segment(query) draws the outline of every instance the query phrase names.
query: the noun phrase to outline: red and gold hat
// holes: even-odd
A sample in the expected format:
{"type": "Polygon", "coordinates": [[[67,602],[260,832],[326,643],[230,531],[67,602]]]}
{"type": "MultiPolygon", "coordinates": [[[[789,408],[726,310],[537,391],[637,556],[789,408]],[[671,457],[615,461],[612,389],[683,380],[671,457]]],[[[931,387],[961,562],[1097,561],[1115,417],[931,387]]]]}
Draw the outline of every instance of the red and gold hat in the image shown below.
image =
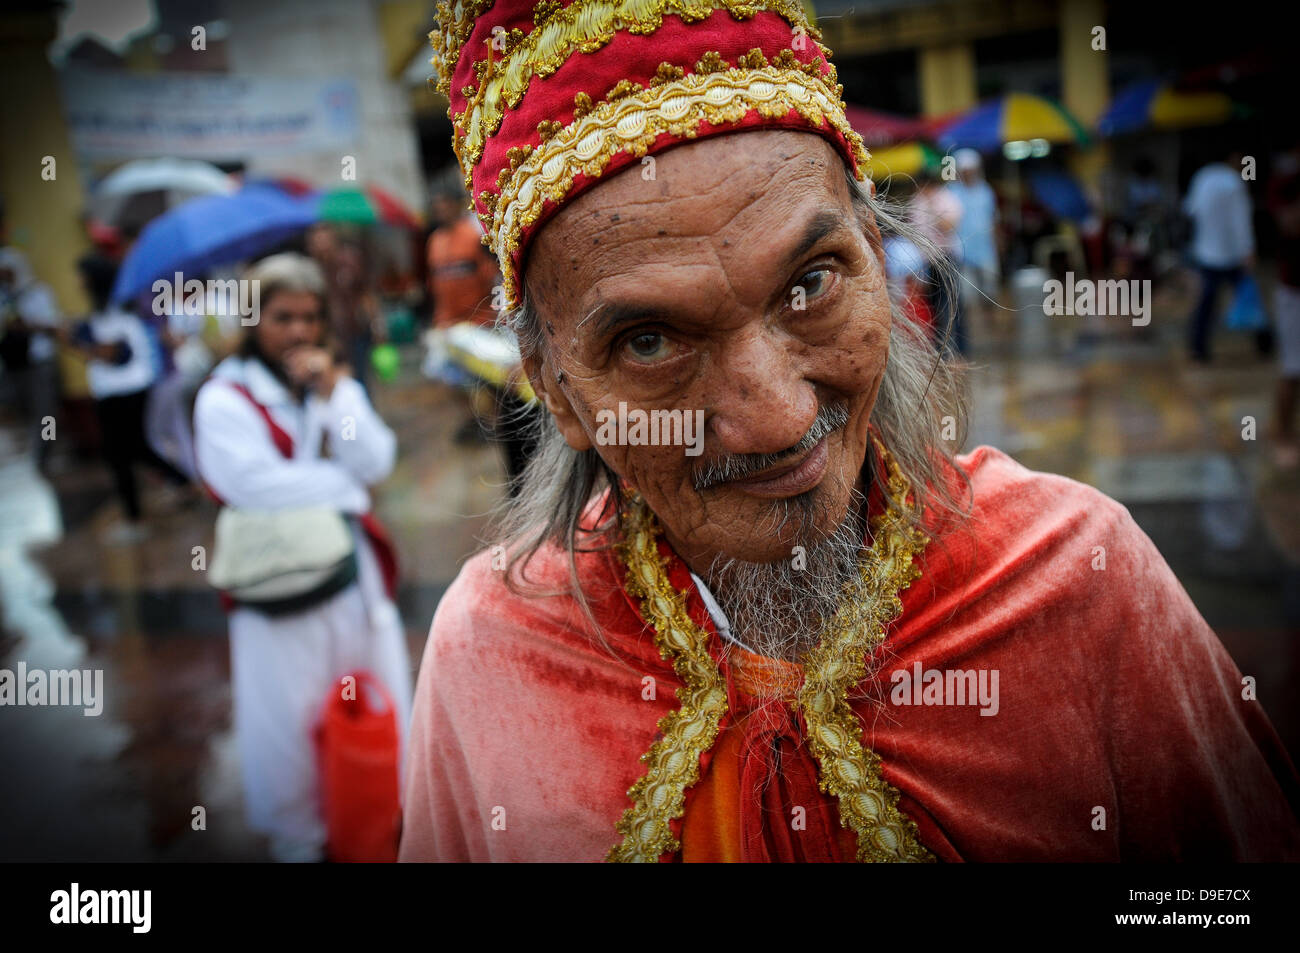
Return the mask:
{"type": "Polygon", "coordinates": [[[496,253],[502,269],[507,306],[519,305],[519,280],[528,243],[551,214],[589,186],[650,154],[702,136],[759,128],[787,128],[816,132],[834,144],[861,180],[868,153],[847,121],[830,52],[795,0],[444,0],[437,5],[438,28],[432,33],[437,88],[449,97],[455,150],[475,207],[485,228],[484,242],[496,253]]]}

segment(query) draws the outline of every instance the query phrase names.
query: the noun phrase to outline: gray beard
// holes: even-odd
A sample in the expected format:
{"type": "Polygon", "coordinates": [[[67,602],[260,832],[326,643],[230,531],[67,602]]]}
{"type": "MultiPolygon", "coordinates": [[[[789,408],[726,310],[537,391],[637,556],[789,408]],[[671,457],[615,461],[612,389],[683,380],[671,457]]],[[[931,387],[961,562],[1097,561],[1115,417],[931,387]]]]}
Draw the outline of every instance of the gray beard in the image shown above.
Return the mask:
{"type": "Polygon", "coordinates": [[[797,519],[796,544],[806,549],[800,569],[792,557],[769,563],[756,563],[718,556],[704,577],[729,622],[734,639],[761,655],[796,662],[817,644],[825,627],[843,607],[846,587],[856,579],[864,542],[864,497],[855,490],[846,518],[831,535],[819,541],[810,541],[818,506],[815,493],[777,502],[778,531],[797,519]]]}

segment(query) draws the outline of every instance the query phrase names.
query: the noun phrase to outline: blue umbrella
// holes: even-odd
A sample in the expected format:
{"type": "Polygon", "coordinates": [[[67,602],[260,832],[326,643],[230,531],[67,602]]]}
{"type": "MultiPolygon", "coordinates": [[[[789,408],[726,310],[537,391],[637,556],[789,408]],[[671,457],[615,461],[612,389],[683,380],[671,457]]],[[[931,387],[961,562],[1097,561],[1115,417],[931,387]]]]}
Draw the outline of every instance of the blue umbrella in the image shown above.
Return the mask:
{"type": "Polygon", "coordinates": [[[1055,170],[1043,169],[1029,172],[1027,178],[1035,197],[1055,217],[1078,223],[1085,221],[1094,213],[1082,187],[1076,179],[1067,173],[1055,170]]]}
{"type": "Polygon", "coordinates": [[[316,203],[312,197],[294,197],[271,185],[249,185],[232,194],[200,197],[183,204],[152,221],[141,234],[121,266],[111,299],[119,303],[150,289],[157,278],[171,278],[175,272],[199,272],[258,255],[298,233],[317,220],[316,203]]]}

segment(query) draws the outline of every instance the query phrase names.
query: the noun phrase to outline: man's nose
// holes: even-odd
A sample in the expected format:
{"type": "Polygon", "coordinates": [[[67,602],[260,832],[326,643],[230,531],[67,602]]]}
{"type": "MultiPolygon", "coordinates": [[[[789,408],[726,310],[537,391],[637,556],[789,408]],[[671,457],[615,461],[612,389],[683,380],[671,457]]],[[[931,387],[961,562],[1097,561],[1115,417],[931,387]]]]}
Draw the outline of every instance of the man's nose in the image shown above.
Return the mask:
{"type": "Polygon", "coordinates": [[[778,330],[759,326],[728,342],[715,369],[715,379],[710,390],[711,429],[722,451],[735,454],[778,453],[798,443],[814,424],[819,403],[813,384],[806,378],[804,363],[792,350],[794,343],[778,330]]]}

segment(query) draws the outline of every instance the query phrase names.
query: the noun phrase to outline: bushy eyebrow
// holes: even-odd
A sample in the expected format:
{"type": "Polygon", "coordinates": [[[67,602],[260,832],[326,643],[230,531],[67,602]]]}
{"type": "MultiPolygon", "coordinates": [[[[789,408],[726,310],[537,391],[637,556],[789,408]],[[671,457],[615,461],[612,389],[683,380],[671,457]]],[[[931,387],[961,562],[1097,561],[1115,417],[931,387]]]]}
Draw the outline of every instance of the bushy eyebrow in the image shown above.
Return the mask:
{"type": "MultiPolygon", "coordinates": [[[[787,271],[793,268],[810,250],[827,237],[846,227],[846,218],[843,211],[829,208],[819,210],[806,224],[797,243],[786,252],[782,260],[781,271],[787,271]]],[[[596,306],[582,324],[594,321],[594,337],[603,340],[624,326],[646,319],[660,313],[660,309],[646,304],[631,302],[606,302],[596,306]]]]}
{"type": "Polygon", "coordinates": [[[845,227],[845,216],[842,211],[831,209],[822,209],[808,222],[798,244],[787,253],[784,262],[785,269],[793,268],[804,255],[826,237],[845,227]]]}

